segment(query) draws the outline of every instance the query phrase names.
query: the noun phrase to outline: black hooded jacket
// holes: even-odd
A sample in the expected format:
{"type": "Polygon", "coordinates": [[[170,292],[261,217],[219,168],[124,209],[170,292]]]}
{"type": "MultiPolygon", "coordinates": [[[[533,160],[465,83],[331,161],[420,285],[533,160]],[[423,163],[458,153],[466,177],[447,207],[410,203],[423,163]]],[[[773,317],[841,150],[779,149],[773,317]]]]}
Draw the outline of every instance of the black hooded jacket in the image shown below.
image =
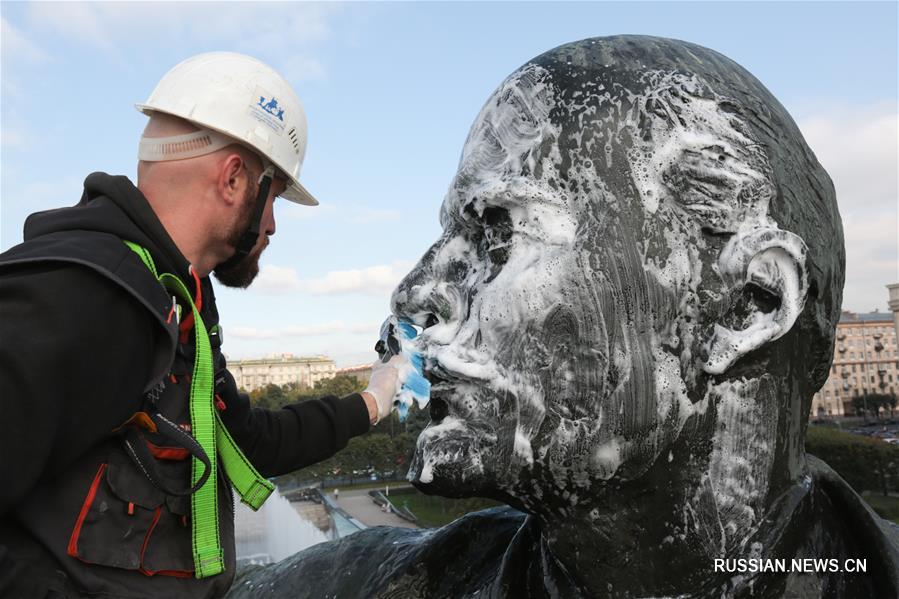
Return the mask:
{"type": "MultiPolygon", "coordinates": [[[[121,240],[133,241],[150,251],[158,271],[177,274],[190,290],[195,288],[188,264],[141,193],[126,177],[95,173],[87,177],[83,197],[77,206],[38,213],[27,218],[23,243],[0,255],[0,421],[5,425],[0,440],[0,568],[0,597],[89,594],[99,597],[204,597],[221,595],[229,586],[234,570],[210,579],[164,576],[89,565],[64,553],[95,468],[118,441],[113,431],[141,408],[143,395],[171,370],[179,355],[192,362],[192,340],[179,347],[176,328],[164,320],[172,301],[139,258],[121,240]]],[[[251,407],[245,394],[223,393],[227,408],[219,413],[228,430],[257,469],[265,476],[280,475],[328,457],[369,428],[367,408],[359,394],[303,402],[272,411],[251,407]]],[[[218,322],[212,284],[203,278],[201,315],[208,328],[218,322]]],[[[233,537],[223,536],[232,546],[224,549],[233,558],[233,537]]]]}

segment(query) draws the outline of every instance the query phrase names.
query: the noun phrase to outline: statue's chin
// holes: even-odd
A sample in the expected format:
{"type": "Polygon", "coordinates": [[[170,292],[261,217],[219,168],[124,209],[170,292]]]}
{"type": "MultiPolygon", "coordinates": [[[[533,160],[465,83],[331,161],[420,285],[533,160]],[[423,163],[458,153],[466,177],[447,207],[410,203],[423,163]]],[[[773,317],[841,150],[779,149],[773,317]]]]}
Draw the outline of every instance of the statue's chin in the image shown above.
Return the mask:
{"type": "Polygon", "coordinates": [[[420,434],[407,478],[413,485],[424,493],[455,497],[466,497],[476,495],[492,484],[494,461],[488,452],[492,444],[490,439],[459,422],[451,426],[431,425],[420,434]]]}

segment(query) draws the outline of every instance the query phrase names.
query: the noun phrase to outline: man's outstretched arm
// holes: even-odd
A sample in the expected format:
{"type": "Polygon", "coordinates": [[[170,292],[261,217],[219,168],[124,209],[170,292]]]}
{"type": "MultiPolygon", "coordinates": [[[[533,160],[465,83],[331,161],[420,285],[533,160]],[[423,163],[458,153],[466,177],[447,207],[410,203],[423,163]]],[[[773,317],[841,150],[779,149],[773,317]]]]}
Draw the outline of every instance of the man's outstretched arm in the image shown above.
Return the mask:
{"type": "Polygon", "coordinates": [[[280,475],[325,460],[347,445],[350,438],[368,432],[370,426],[389,413],[398,383],[397,371],[399,359],[395,358],[388,363],[375,365],[369,387],[363,393],[354,393],[341,398],[330,396],[295,403],[273,410],[251,406],[248,395],[238,391],[232,375],[225,369],[220,370],[216,378],[217,391],[227,407],[221,414],[222,420],[240,447],[261,474],[268,477],[280,475]]]}

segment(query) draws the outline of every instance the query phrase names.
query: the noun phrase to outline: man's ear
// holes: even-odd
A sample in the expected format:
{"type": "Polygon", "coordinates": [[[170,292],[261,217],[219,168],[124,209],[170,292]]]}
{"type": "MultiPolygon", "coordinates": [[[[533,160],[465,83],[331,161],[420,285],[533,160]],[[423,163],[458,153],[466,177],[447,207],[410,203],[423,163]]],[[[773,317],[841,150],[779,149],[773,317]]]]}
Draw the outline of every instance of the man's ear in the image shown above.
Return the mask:
{"type": "Polygon", "coordinates": [[[242,199],[249,184],[249,172],[243,158],[239,153],[231,152],[219,163],[218,178],[217,184],[221,195],[228,204],[232,204],[239,203],[242,199]]]}
{"type": "Polygon", "coordinates": [[[787,333],[803,310],[808,288],[805,264],[806,246],[803,240],[793,233],[776,228],[766,227],[735,234],[723,249],[718,260],[718,269],[729,288],[739,291],[731,295],[736,298],[727,314],[740,323],[728,322],[729,326],[716,323],[713,334],[706,344],[707,357],[702,369],[711,374],[721,374],[728,370],[738,359],[787,333]]]}

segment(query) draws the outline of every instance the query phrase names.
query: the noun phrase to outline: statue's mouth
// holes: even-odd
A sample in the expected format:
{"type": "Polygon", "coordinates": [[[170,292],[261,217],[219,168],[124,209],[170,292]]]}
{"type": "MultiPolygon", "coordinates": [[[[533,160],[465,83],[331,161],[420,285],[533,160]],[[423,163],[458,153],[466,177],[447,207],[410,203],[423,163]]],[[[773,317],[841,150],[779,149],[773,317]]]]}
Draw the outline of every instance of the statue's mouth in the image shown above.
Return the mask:
{"type": "Polygon", "coordinates": [[[431,392],[428,407],[431,421],[439,424],[449,413],[449,404],[446,399],[446,396],[452,393],[453,382],[443,377],[446,376],[443,370],[436,362],[432,367],[425,367],[424,372],[426,378],[431,384],[431,392]]]}
{"type": "Polygon", "coordinates": [[[441,398],[432,395],[429,402],[429,413],[431,421],[435,423],[440,423],[449,413],[449,407],[446,401],[441,398]]]}
{"type": "Polygon", "coordinates": [[[458,390],[457,385],[468,382],[464,377],[445,368],[438,362],[434,361],[424,367],[425,378],[431,383],[431,395],[428,404],[428,411],[431,417],[431,422],[438,425],[448,416],[458,411],[453,409],[458,390]]]}
{"type": "Polygon", "coordinates": [[[447,417],[463,422],[466,426],[478,428],[490,427],[490,412],[483,409],[485,394],[489,394],[491,388],[488,377],[494,370],[487,371],[478,363],[459,359],[450,354],[454,368],[448,368],[444,362],[437,358],[430,358],[425,361],[423,373],[431,385],[428,408],[432,425],[438,425],[445,421],[447,417]]]}
{"type": "MultiPolygon", "coordinates": [[[[410,467],[410,476],[417,486],[433,489],[432,484],[444,485],[451,480],[467,480],[482,474],[486,468],[481,455],[497,443],[496,425],[480,406],[480,395],[485,391],[480,380],[461,374],[455,369],[451,370],[437,360],[432,359],[425,362],[424,374],[431,384],[430,400],[428,406],[430,421],[418,437],[413,461],[410,467]]],[[[440,486],[447,493],[457,493],[459,489],[440,486]]],[[[469,364],[457,360],[454,364],[463,369],[469,364]]]]}

